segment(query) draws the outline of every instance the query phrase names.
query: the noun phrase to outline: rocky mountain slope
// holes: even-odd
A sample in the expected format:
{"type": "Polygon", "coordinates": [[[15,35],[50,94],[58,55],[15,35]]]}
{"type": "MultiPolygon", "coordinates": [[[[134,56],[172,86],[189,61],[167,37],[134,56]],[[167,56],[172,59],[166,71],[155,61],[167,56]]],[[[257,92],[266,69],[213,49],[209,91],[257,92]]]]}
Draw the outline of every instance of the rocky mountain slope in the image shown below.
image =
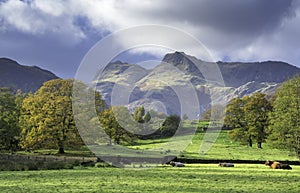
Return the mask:
{"type": "Polygon", "coordinates": [[[0,58],[0,87],[8,87],[14,90],[18,90],[19,89],[23,91],[24,92],[34,92],[40,88],[44,82],[48,81],[49,80],[58,78],[57,76],[52,73],[48,71],[35,66],[24,66],[17,63],[17,62],[7,58],[0,58]]]}
{"type": "Polygon", "coordinates": [[[149,109],[155,109],[169,114],[173,113],[182,114],[185,105],[191,107],[196,104],[191,95],[196,95],[199,102],[201,111],[197,110],[189,109],[189,113],[200,114],[211,105],[211,97],[214,96],[214,104],[225,100],[227,102],[235,97],[241,97],[245,95],[250,95],[255,92],[271,93],[284,81],[300,73],[300,69],[287,63],[270,61],[264,62],[243,63],[237,62],[230,63],[224,62],[210,63],[185,54],[181,52],[166,54],[161,63],[151,70],[147,70],[136,64],[129,64],[120,62],[120,61],[108,64],[96,81],[99,90],[108,104],[113,105],[127,105],[132,109],[142,105],[149,109]]]}

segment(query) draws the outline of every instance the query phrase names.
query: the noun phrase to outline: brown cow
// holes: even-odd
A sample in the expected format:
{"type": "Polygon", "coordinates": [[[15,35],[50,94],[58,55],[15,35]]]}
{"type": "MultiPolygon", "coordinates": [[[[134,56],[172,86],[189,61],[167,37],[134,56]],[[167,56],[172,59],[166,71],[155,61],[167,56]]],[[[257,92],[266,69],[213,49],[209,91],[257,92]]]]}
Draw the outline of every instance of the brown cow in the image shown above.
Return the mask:
{"type": "Polygon", "coordinates": [[[292,169],[290,165],[286,164],[283,164],[279,162],[267,160],[265,163],[266,166],[267,164],[270,168],[275,169],[285,169],[290,170],[292,169]]]}

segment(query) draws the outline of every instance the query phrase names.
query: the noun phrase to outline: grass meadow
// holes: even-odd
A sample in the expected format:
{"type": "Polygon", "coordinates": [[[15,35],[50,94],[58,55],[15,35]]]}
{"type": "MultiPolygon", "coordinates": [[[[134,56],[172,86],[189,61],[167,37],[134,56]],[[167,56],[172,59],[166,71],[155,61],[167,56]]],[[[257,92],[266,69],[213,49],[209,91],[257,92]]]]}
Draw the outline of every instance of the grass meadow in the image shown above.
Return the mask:
{"type": "MultiPolygon", "coordinates": [[[[218,135],[217,140],[213,143],[211,148],[204,154],[199,152],[205,134],[206,133],[198,129],[192,137],[192,141],[188,144],[187,148],[180,153],[179,157],[194,158],[206,159],[231,160],[286,160],[295,161],[299,160],[294,152],[283,150],[277,149],[273,147],[266,143],[263,142],[262,149],[257,148],[255,142],[252,148],[245,145],[242,145],[238,142],[233,141],[229,138],[228,134],[229,130],[222,130],[218,135]]],[[[138,141],[138,145],[127,146],[130,148],[142,150],[150,150],[154,148],[161,146],[169,140],[166,139],[158,139],[154,140],[144,140],[138,141]]],[[[184,125],[187,130],[190,125],[189,123],[184,125]]],[[[178,137],[178,141],[181,141],[180,137],[178,137]]]]}
{"type": "Polygon", "coordinates": [[[215,164],[189,164],[183,168],[176,168],[166,165],[154,168],[131,169],[111,168],[76,168],[72,170],[52,170],[30,171],[0,172],[0,192],[73,192],[163,192],[231,192],[259,192],[268,193],[281,192],[295,193],[299,191],[300,166],[292,166],[294,170],[272,170],[262,164],[236,164],[234,168],[225,168],[219,167],[215,164]]]}

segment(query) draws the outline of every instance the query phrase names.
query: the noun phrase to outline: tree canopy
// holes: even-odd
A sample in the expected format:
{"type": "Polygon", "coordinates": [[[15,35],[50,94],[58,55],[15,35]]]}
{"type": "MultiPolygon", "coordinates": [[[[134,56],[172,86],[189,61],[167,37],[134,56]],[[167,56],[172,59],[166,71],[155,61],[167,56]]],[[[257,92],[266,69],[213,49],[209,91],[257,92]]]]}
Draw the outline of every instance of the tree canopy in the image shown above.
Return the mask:
{"type": "Polygon", "coordinates": [[[248,144],[251,148],[254,140],[257,142],[258,149],[262,147],[262,143],[266,140],[266,130],[268,122],[268,113],[271,109],[270,102],[266,99],[266,95],[261,93],[256,93],[249,97],[247,96],[240,98],[236,98],[230,101],[226,109],[226,116],[224,121],[225,125],[233,128],[233,130],[229,132],[230,137],[234,140],[239,141],[243,144],[248,144]]]}
{"type": "Polygon", "coordinates": [[[296,76],[282,84],[275,94],[275,98],[273,104],[273,110],[270,114],[270,124],[268,130],[269,136],[267,141],[279,148],[289,149],[295,151],[300,159],[300,77],[296,76]]]}
{"type": "Polygon", "coordinates": [[[19,109],[21,101],[21,96],[15,95],[12,92],[12,91],[7,88],[0,88],[0,142],[0,148],[3,149],[14,151],[17,149],[19,138],[19,134],[20,132],[18,123],[19,113],[19,109]]]}
{"type": "Polygon", "coordinates": [[[181,119],[178,115],[174,114],[173,115],[169,115],[165,120],[162,125],[160,129],[161,131],[161,137],[172,137],[176,132],[179,126],[181,119]]]}
{"type": "MultiPolygon", "coordinates": [[[[22,106],[20,119],[21,131],[21,147],[25,149],[50,148],[57,148],[59,153],[64,153],[65,147],[72,147],[81,146],[83,143],[77,130],[75,124],[72,109],[72,86],[74,80],[70,79],[64,80],[58,79],[47,81],[36,93],[30,95],[24,99],[22,106]]],[[[91,89],[90,92],[94,92],[91,89]]]]}
{"type": "Polygon", "coordinates": [[[134,112],[133,116],[135,121],[139,123],[144,123],[145,110],[143,106],[139,106],[141,107],[137,107],[134,112]]]}
{"type": "MultiPolygon", "coordinates": [[[[109,139],[109,143],[111,146],[114,142],[116,144],[120,144],[123,142],[132,142],[133,139],[133,135],[124,128],[123,129],[122,125],[127,126],[127,122],[123,120],[127,120],[129,116],[131,116],[127,108],[122,106],[114,106],[107,109],[105,110],[99,115],[100,123],[106,134],[108,135],[109,139]]],[[[128,126],[131,126],[130,122],[128,126]]]]}

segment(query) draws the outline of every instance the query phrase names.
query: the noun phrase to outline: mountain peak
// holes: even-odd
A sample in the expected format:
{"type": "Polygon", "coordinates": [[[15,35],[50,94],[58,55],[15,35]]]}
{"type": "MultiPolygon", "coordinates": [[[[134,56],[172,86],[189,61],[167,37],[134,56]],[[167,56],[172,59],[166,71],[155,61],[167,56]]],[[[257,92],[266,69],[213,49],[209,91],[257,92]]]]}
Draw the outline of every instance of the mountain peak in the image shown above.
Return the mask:
{"type": "Polygon", "coordinates": [[[171,64],[172,65],[176,67],[183,72],[190,75],[198,77],[203,78],[203,76],[198,67],[197,67],[202,61],[192,56],[188,55],[183,52],[177,52],[166,54],[162,61],[161,65],[171,64]]]}
{"type": "Polygon", "coordinates": [[[49,80],[58,78],[58,77],[49,71],[40,68],[35,66],[24,66],[11,59],[7,58],[0,58],[0,87],[8,87],[14,90],[16,90],[20,89],[24,92],[34,92],[39,89],[42,84],[47,81],[49,80]]]}
{"type": "Polygon", "coordinates": [[[187,55],[183,52],[179,52],[177,51],[173,53],[169,53],[165,55],[162,61],[162,62],[169,63],[178,63],[183,62],[181,61],[185,58],[187,58],[187,55]]]}
{"type": "Polygon", "coordinates": [[[17,62],[11,59],[3,57],[4,58],[0,58],[0,62],[3,63],[4,62],[8,62],[17,63],[17,62]]]}

